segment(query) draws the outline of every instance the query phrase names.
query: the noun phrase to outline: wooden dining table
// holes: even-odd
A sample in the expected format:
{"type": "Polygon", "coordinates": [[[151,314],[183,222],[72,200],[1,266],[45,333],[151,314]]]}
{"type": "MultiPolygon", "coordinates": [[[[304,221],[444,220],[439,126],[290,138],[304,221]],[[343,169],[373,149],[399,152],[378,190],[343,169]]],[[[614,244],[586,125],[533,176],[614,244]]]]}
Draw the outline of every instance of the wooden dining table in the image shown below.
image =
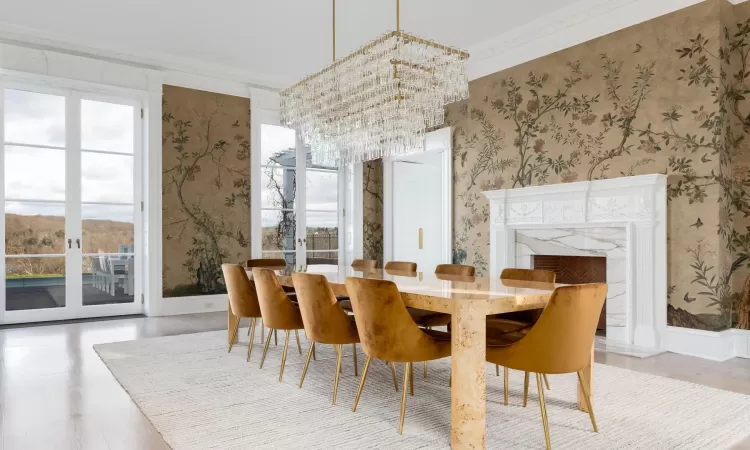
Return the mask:
{"type": "MultiPolygon", "coordinates": [[[[504,313],[544,308],[557,284],[503,280],[498,278],[437,275],[433,273],[386,271],[381,269],[362,271],[346,266],[309,266],[305,272],[325,275],[336,296],[348,296],[345,281],[348,276],[391,281],[397,285],[406,306],[442,313],[451,314],[452,355],[451,360],[451,449],[484,449],[486,441],[486,376],[487,372],[486,353],[487,335],[486,328],[487,316],[504,313]]],[[[275,270],[282,286],[293,287],[290,268],[268,267],[275,270]]],[[[592,392],[593,347],[590,362],[584,372],[589,392],[592,392]]],[[[587,411],[583,392],[579,385],[577,403],[580,410],[587,411]]],[[[228,320],[231,325],[235,321],[230,309],[228,320]]],[[[251,278],[253,272],[248,268],[248,273],[251,278]]]]}

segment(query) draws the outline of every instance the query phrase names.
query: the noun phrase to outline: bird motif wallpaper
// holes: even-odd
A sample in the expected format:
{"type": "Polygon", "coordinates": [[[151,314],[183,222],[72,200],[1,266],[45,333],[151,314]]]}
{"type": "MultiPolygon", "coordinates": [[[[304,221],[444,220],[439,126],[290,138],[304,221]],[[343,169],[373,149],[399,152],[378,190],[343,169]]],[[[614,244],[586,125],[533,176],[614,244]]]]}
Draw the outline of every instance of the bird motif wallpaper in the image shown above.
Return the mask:
{"type": "Polygon", "coordinates": [[[750,92],[748,58],[750,51],[750,2],[734,6],[725,0],[708,0],[695,5],[470,82],[469,100],[448,106],[448,124],[454,128],[454,181],[453,262],[474,265],[480,275],[489,273],[489,206],[481,191],[658,173],[668,175],[668,322],[675,326],[715,330],[737,325],[742,312],[743,283],[750,269],[750,102],[746,98],[750,92]]]}
{"type": "Polygon", "coordinates": [[[163,88],[162,146],[163,260],[163,297],[176,297],[213,294],[227,292],[221,277],[221,262],[240,262],[251,258],[250,239],[250,99],[166,85],[163,88]]]}

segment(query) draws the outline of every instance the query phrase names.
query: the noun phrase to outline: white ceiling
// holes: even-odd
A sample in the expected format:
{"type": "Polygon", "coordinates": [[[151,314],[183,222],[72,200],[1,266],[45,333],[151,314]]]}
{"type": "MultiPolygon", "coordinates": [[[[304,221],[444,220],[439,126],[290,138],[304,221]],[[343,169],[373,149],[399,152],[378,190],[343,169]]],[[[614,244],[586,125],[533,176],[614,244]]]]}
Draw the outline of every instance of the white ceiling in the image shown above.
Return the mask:
{"type": "MultiPolygon", "coordinates": [[[[256,79],[294,80],[323,67],[331,62],[331,0],[8,0],[0,0],[0,30],[15,32],[16,36],[34,36],[83,48],[116,52],[120,56],[136,56],[154,61],[176,61],[208,64],[258,75],[256,79]]],[[[465,49],[577,2],[570,0],[401,0],[401,26],[403,30],[450,45],[465,49]]],[[[395,28],[395,0],[337,0],[337,55],[344,55],[385,32],[395,28]]]]}

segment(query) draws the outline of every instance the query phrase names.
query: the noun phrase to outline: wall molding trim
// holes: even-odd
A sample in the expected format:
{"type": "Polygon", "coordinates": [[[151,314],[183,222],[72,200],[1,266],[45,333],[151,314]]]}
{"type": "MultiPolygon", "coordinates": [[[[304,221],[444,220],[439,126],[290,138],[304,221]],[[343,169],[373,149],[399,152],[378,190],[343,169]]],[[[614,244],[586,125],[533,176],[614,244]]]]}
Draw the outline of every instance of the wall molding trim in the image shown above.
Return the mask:
{"type": "MultiPolygon", "coordinates": [[[[541,57],[652,19],[699,3],[704,0],[580,0],[570,5],[545,15],[469,48],[470,57],[468,71],[469,79],[474,80],[541,57]]],[[[738,3],[745,0],[736,0],[732,3],[738,3]]]]}
{"type": "Polygon", "coordinates": [[[228,311],[227,294],[217,294],[215,295],[194,296],[162,298],[158,310],[148,316],[166,316],[198,313],[228,311]]]}
{"type": "Polygon", "coordinates": [[[118,65],[129,66],[135,69],[147,69],[165,71],[172,71],[189,75],[207,77],[232,82],[243,83],[254,87],[278,89],[294,81],[283,75],[265,73],[261,71],[250,70],[162,53],[144,51],[127,48],[97,47],[88,42],[77,41],[51,33],[0,22],[0,44],[4,44],[98,60],[118,65]]]}

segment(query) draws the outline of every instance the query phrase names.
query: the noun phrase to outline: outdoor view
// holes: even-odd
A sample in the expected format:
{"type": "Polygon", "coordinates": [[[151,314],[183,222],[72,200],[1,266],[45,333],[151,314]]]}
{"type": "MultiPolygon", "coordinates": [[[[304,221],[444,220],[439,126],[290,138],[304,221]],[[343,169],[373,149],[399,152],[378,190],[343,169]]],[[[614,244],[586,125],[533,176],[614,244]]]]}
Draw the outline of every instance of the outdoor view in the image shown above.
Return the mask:
{"type": "MultiPolygon", "coordinates": [[[[262,247],[264,258],[285,258],[288,264],[294,264],[296,260],[296,218],[294,210],[297,191],[295,136],[292,130],[278,126],[262,125],[261,129],[262,187],[261,197],[262,203],[261,219],[263,228],[262,247]]],[[[306,230],[305,234],[307,254],[306,264],[338,264],[338,174],[336,168],[313,165],[309,152],[306,159],[306,230]]]]}
{"type": "Polygon", "coordinates": [[[66,100],[65,96],[6,89],[4,93],[4,182],[6,310],[38,309],[66,306],[66,250],[80,247],[82,255],[83,304],[133,302],[133,239],[134,235],[133,150],[133,107],[81,99],[81,137],[80,166],[71,166],[70,150],[66,150],[66,100]],[[74,202],[70,197],[71,185],[80,181],[81,202],[74,202]],[[82,223],[80,236],[65,232],[74,218],[82,223]]]}

